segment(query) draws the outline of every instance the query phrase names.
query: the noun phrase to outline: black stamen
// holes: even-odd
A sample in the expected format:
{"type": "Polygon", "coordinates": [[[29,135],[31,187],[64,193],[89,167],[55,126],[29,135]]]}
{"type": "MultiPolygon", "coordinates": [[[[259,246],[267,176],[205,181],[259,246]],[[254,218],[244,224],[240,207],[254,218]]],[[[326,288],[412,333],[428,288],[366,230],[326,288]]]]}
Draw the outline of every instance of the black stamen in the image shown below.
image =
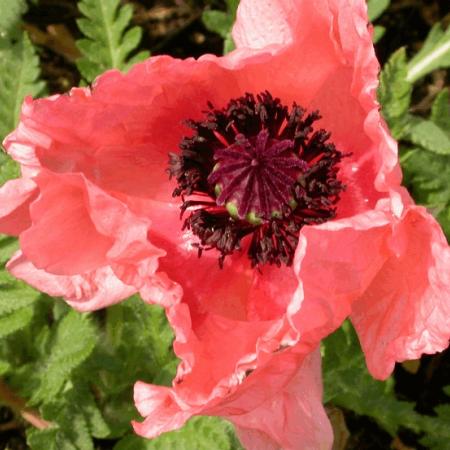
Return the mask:
{"type": "Polygon", "coordinates": [[[336,212],[336,205],[344,187],[337,177],[339,164],[344,155],[328,141],[330,134],[322,129],[314,131],[312,125],[321,117],[317,111],[306,114],[304,109],[295,104],[290,111],[266,91],[256,96],[249,94],[233,100],[223,109],[216,109],[210,102],[203,121],[186,121],[187,125],[194,131],[193,136],[184,138],[179,145],[181,153],[169,153],[169,174],[178,181],[172,196],[182,196],[182,213],[189,213],[182,226],[189,229],[200,239],[197,245],[200,257],[203,250],[216,248],[219,252],[219,265],[223,265],[224,258],[240,249],[244,238],[249,235],[247,252],[253,266],[267,264],[292,264],[300,229],[305,225],[322,223],[333,218],[336,212]],[[185,199],[193,195],[196,199],[185,199]]]}

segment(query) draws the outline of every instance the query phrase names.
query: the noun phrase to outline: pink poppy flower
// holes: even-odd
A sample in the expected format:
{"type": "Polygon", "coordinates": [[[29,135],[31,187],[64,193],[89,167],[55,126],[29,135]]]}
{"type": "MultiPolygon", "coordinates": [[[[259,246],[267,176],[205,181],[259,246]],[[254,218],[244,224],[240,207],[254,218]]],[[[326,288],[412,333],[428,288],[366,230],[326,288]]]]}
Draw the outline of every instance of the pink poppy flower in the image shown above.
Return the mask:
{"type": "Polygon", "coordinates": [[[80,311],[100,308],[138,291],[146,301],[164,305],[176,336],[174,348],[181,361],[172,388],[136,383],[135,402],[145,421],[133,424],[137,433],[150,438],[182,426],[193,414],[220,415],[232,421],[247,449],[329,449],[333,437],[321,403],[320,361],[317,349],[321,339],[333,331],[349,316],[358,331],[371,373],[378,378],[387,378],[396,362],[445,349],[450,335],[450,250],[438,225],[424,209],[416,206],[402,187],[396,146],[379,115],[376,94],[378,68],[368,27],[364,0],[241,0],[234,32],[237,50],[222,58],[206,55],[198,60],[155,57],[134,67],[127,75],[112,70],[98,78],[91,89],[73,89],[69,95],[25,102],[19,128],[4,141],[9,153],[22,164],[22,179],[11,181],[1,189],[0,231],[20,235],[21,250],[8,265],[10,272],[51,295],[60,295],[80,311]]]}

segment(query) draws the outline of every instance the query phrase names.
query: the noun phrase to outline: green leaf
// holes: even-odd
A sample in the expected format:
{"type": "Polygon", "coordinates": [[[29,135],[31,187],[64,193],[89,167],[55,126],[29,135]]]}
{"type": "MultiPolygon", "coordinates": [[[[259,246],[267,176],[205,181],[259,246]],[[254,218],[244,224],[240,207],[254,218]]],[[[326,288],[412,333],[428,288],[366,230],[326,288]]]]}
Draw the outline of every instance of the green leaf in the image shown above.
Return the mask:
{"type": "Polygon", "coordinates": [[[443,130],[450,136],[450,100],[449,89],[447,88],[441,91],[436,97],[433,103],[431,113],[431,120],[443,130]]]}
{"type": "Polygon", "coordinates": [[[33,401],[47,401],[53,398],[61,389],[70,376],[73,370],[81,364],[90,355],[94,348],[97,340],[96,330],[92,322],[86,314],[81,314],[71,310],[59,323],[50,348],[48,358],[42,371],[40,387],[34,392],[33,401]]]}
{"type": "Polygon", "coordinates": [[[390,0],[368,0],[368,16],[370,21],[372,22],[382,15],[383,12],[388,8],[390,4],[390,0]]]}
{"type": "Polygon", "coordinates": [[[384,35],[386,31],[386,28],[383,26],[376,25],[374,28],[373,41],[375,43],[379,42],[379,41],[384,35]]]}
{"type": "Polygon", "coordinates": [[[45,404],[41,409],[43,418],[50,421],[57,426],[53,428],[39,433],[28,434],[28,442],[32,450],[48,450],[45,446],[45,440],[51,437],[52,442],[56,443],[55,450],[94,450],[94,446],[88,425],[84,415],[80,410],[80,405],[73,400],[80,400],[70,396],[70,390],[64,396],[53,402],[45,404]]]}
{"type": "MultiPolygon", "coordinates": [[[[172,350],[173,333],[167,322],[164,309],[157,306],[149,305],[144,302],[136,295],[124,302],[107,309],[107,332],[111,343],[116,346],[118,351],[127,361],[127,370],[134,371],[139,367],[147,369],[147,376],[155,377],[162,368],[176,359],[172,350]],[[129,341],[133,342],[133,350],[131,355],[129,341]]],[[[168,381],[170,383],[173,374],[168,381]]]]}
{"type": "Polygon", "coordinates": [[[236,12],[239,4],[239,0],[226,0],[227,12],[216,10],[205,10],[202,15],[202,20],[206,28],[210,31],[219,34],[224,40],[224,48],[223,53],[225,54],[235,49],[235,45],[231,35],[232,27],[236,18],[236,12]]]}
{"type": "MultiPolygon", "coordinates": [[[[77,433],[82,439],[91,441],[90,436],[97,438],[106,438],[110,433],[110,429],[104,420],[92,393],[84,383],[78,378],[77,385],[70,388],[55,400],[45,404],[41,409],[45,419],[57,424],[60,429],[60,433],[70,436],[73,420],[79,423],[79,432],[77,433]]],[[[71,442],[78,440],[72,437],[71,442]]]]}
{"type": "Polygon", "coordinates": [[[27,9],[27,5],[25,0],[0,0],[0,40],[2,39],[6,41],[13,36],[17,32],[19,23],[22,15],[27,9]]]}
{"type": "Polygon", "coordinates": [[[19,247],[17,238],[0,234],[0,267],[6,262],[19,247]]]}
{"type": "Polygon", "coordinates": [[[343,326],[324,341],[322,350],[323,358],[324,385],[325,389],[324,400],[336,405],[373,418],[387,431],[394,436],[400,426],[405,426],[415,431],[419,429],[418,423],[419,415],[414,412],[414,404],[397,400],[393,391],[392,380],[385,382],[374,380],[367,371],[364,358],[360,348],[357,335],[347,321],[343,326]]]}
{"type": "Polygon", "coordinates": [[[12,278],[10,283],[0,283],[0,317],[2,317],[23,308],[33,304],[37,300],[40,295],[41,294],[24,283],[13,279],[12,278]]]}
{"type": "Polygon", "coordinates": [[[2,376],[6,374],[11,368],[11,365],[6,361],[0,360],[0,376],[2,376]]]}
{"type": "MultiPolygon", "coordinates": [[[[114,68],[125,70],[129,67],[131,54],[135,51],[141,40],[143,30],[137,26],[130,28],[133,11],[131,4],[121,5],[119,0],[81,0],[78,4],[79,9],[85,17],[77,20],[78,26],[86,38],[76,41],[77,45],[83,55],[77,62],[77,66],[82,76],[90,82],[98,75],[106,70],[114,68]]],[[[149,56],[149,52],[141,52],[133,57],[133,62],[141,61],[149,56]]]]}
{"type": "Polygon", "coordinates": [[[156,439],[151,440],[147,440],[134,436],[127,436],[115,445],[114,450],[205,450],[209,449],[220,450],[237,450],[242,448],[234,434],[233,427],[227,422],[214,417],[195,417],[188,422],[182,429],[164,434],[156,439]]]}
{"type": "Polygon", "coordinates": [[[40,75],[39,60],[34,48],[26,33],[23,33],[17,44],[0,51],[0,95],[0,141],[15,127],[18,121],[21,106],[23,100],[26,95],[38,96],[45,91],[45,83],[39,80],[40,75]]]}
{"type": "Polygon", "coordinates": [[[11,313],[0,317],[0,339],[21,329],[27,326],[30,322],[33,316],[33,307],[26,307],[17,310],[11,313]]]}
{"type": "Polygon", "coordinates": [[[416,145],[420,146],[429,151],[441,155],[450,155],[450,136],[442,129],[432,121],[423,119],[418,117],[410,116],[406,132],[404,138],[416,145]]]}
{"type": "MultiPolygon", "coordinates": [[[[435,409],[436,417],[424,417],[423,428],[426,434],[420,441],[420,443],[430,450],[450,450],[450,403],[438,405],[435,409]]],[[[450,396],[450,385],[443,388],[445,395],[450,396]]]]}
{"type": "Polygon", "coordinates": [[[450,186],[448,182],[450,178],[450,156],[438,155],[425,150],[421,148],[415,148],[407,151],[402,151],[401,163],[404,174],[404,181],[417,203],[424,205],[437,217],[448,237],[450,237],[450,186]]]}
{"type": "Polygon", "coordinates": [[[388,124],[393,134],[397,139],[401,137],[404,131],[408,117],[407,115],[411,101],[412,87],[411,83],[406,80],[407,68],[406,52],[404,48],[401,48],[392,55],[384,67],[380,77],[380,87],[378,91],[378,98],[382,106],[382,113],[388,124]]]}
{"type": "Polygon", "coordinates": [[[202,19],[204,24],[208,30],[219,34],[222,38],[226,39],[230,32],[231,28],[233,24],[233,17],[229,14],[225,12],[216,10],[208,10],[203,12],[202,19]]]}
{"type": "MultiPolygon", "coordinates": [[[[7,181],[14,178],[18,178],[20,175],[20,168],[19,164],[10,158],[7,154],[3,153],[0,148],[0,187],[7,181]]],[[[0,76],[1,78],[1,73],[0,76]]],[[[1,105],[0,108],[1,110],[1,105]]],[[[0,126],[1,128],[1,123],[0,126]]]]}
{"type": "Polygon", "coordinates": [[[58,432],[57,428],[54,427],[42,430],[31,427],[27,429],[27,442],[31,450],[78,450],[69,443],[60,442],[57,438],[58,432]]]}
{"type": "Polygon", "coordinates": [[[446,31],[443,31],[440,23],[434,25],[429,34],[421,49],[411,60],[408,65],[407,80],[412,83],[416,81],[434,70],[441,68],[445,68],[450,66],[450,27],[447,27],[446,31]]]}

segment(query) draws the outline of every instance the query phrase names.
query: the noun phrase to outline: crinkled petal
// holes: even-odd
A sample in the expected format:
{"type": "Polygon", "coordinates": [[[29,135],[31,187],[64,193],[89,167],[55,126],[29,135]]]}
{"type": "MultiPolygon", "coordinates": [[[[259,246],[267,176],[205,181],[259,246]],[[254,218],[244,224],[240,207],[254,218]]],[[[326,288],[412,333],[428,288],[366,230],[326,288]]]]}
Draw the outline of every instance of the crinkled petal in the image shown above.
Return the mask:
{"type": "Polygon", "coordinates": [[[333,436],[332,429],[322,404],[322,383],[320,359],[320,352],[317,350],[305,358],[294,377],[278,393],[256,408],[246,414],[228,417],[237,427],[237,433],[242,443],[247,450],[277,450],[281,448],[285,450],[328,450],[332,448],[333,436]]]}
{"type": "Polygon", "coordinates": [[[314,227],[305,227],[301,232],[301,238],[305,245],[304,254],[297,253],[294,263],[294,270],[303,287],[304,297],[298,313],[294,315],[292,320],[302,337],[301,344],[315,346],[323,338],[339,327],[343,320],[350,314],[353,302],[358,298],[370,283],[382,266],[387,256],[386,233],[390,226],[390,216],[383,211],[371,211],[351,218],[327,223],[314,227]]]}
{"type": "Polygon", "coordinates": [[[278,52],[276,58],[283,59],[283,63],[278,65],[286,72],[287,87],[297,98],[275,91],[279,96],[297,101],[302,105],[320,111],[323,118],[319,124],[332,133],[331,139],[341,151],[350,154],[342,161],[341,178],[347,186],[338,207],[339,217],[346,217],[374,207],[379,198],[395,184],[399,184],[401,176],[397,158],[397,145],[389,135],[380,114],[376,96],[379,66],[374,51],[371,36],[367,26],[367,9],[365,1],[331,0],[304,1],[300,0],[242,0],[238,9],[237,20],[233,30],[233,36],[239,48],[278,52]],[[302,91],[310,93],[312,97],[302,99],[302,91]],[[289,79],[291,73],[296,75],[296,82],[289,79]],[[305,70],[305,80],[301,79],[305,70]]]}
{"type": "Polygon", "coordinates": [[[224,417],[236,424],[249,449],[258,449],[256,442],[269,446],[277,444],[287,449],[320,448],[329,449],[332,439],[331,429],[322,406],[322,395],[320,365],[320,354],[317,350],[308,355],[289,350],[279,352],[269,363],[253,371],[249,369],[238,382],[238,389],[232,381],[220,389],[216,388],[214,393],[207,402],[199,397],[195,402],[192,396],[187,403],[183,392],[176,388],[170,388],[138,382],[135,386],[135,400],[138,410],[146,419],[141,423],[133,422],[134,430],[142,436],[150,438],[155,437],[164,432],[180,428],[192,415],[216,415],[224,417]]]}
{"type": "Polygon", "coordinates": [[[17,236],[31,225],[31,221],[29,211],[29,207],[31,203],[35,198],[37,193],[36,185],[30,178],[19,179],[11,180],[4,184],[0,189],[0,232],[3,233],[17,236]]]}
{"type": "Polygon", "coordinates": [[[62,297],[75,309],[82,312],[100,309],[118,302],[128,297],[136,292],[136,288],[125,284],[115,276],[110,267],[103,267],[91,272],[80,275],[74,275],[70,276],[62,275],[55,275],[37,268],[19,251],[13,257],[9,262],[7,267],[11,274],[17,278],[25,281],[37,289],[51,296],[58,297],[62,297]]]}
{"type": "Polygon", "coordinates": [[[63,177],[44,172],[35,180],[39,188],[40,194],[38,199],[31,204],[30,211],[32,225],[20,235],[21,248],[28,259],[37,267],[61,275],[71,275],[86,272],[102,266],[106,265],[106,254],[113,244],[113,239],[109,236],[101,234],[96,228],[90,216],[90,209],[86,201],[86,189],[80,176],[74,175],[63,177]]]}
{"type": "Polygon", "coordinates": [[[420,358],[421,354],[429,354],[444,350],[448,345],[450,337],[450,250],[439,226],[429,213],[420,207],[410,207],[405,213],[403,218],[388,233],[386,246],[389,253],[381,268],[363,294],[354,304],[351,319],[358,333],[361,344],[366,356],[368,368],[376,378],[384,379],[390,375],[396,361],[420,358]]]}
{"type": "Polygon", "coordinates": [[[123,203],[108,195],[78,174],[57,174],[45,171],[35,178],[40,191],[40,197],[30,206],[32,225],[20,237],[22,251],[38,267],[56,274],[71,275],[82,273],[107,265],[113,265],[127,284],[133,283],[136,273],[135,267],[142,261],[146,261],[145,272],[155,272],[157,265],[157,259],[165,253],[149,243],[147,236],[151,221],[133,215],[123,203]],[[152,264],[148,265],[149,257],[152,264]]]}

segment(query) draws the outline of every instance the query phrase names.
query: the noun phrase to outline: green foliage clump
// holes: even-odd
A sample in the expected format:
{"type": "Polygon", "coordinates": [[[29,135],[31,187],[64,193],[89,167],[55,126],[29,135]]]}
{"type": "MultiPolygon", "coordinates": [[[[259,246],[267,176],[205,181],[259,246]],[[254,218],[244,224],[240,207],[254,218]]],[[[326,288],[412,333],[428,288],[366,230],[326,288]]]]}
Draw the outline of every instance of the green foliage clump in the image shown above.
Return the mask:
{"type": "Polygon", "coordinates": [[[131,65],[148,57],[149,51],[142,51],[131,57],[129,56],[134,53],[142,38],[142,29],[137,26],[130,27],[133,10],[131,4],[121,5],[119,0],[79,0],[78,7],[84,17],[76,21],[85,38],[77,40],[77,45],[83,55],[77,62],[77,66],[82,76],[90,82],[98,75],[108,69],[115,68],[122,70],[128,69],[131,65]]]}
{"type": "MultiPolygon", "coordinates": [[[[437,406],[435,416],[422,415],[416,412],[414,403],[398,400],[394,391],[394,382],[392,377],[385,382],[374,380],[367,370],[363,354],[360,348],[357,336],[349,322],[345,322],[341,328],[324,340],[322,347],[324,380],[324,401],[328,402],[361,415],[370,417],[374,420],[394,438],[400,428],[408,429],[420,436],[420,442],[431,450],[448,450],[450,439],[450,403],[437,406]]],[[[450,395],[450,386],[445,392],[450,395]]]]}
{"type": "Polygon", "coordinates": [[[11,43],[9,47],[0,50],[0,95],[0,141],[15,127],[18,121],[21,106],[25,95],[38,96],[45,92],[45,83],[39,79],[40,75],[39,59],[33,46],[27,34],[24,32],[19,35],[17,42],[11,43]]]}
{"type": "MultiPolygon", "coordinates": [[[[386,10],[390,6],[391,0],[367,0],[368,8],[368,16],[370,21],[373,22],[381,16],[386,10]]],[[[376,43],[382,38],[386,31],[385,27],[379,25],[375,25],[373,39],[374,43],[376,43]]]]}
{"type": "Polygon", "coordinates": [[[429,118],[410,113],[413,88],[412,80],[425,75],[435,68],[448,65],[448,46],[450,50],[450,35],[448,31],[444,33],[438,24],[431,31],[422,49],[409,63],[404,48],[400,49],[392,55],[381,73],[381,83],[378,94],[384,116],[394,137],[400,141],[400,158],[404,174],[404,182],[414,196],[415,200],[429,208],[439,221],[448,237],[450,237],[450,190],[448,186],[450,159],[450,110],[448,89],[442,90],[435,98],[429,118]]]}
{"type": "Polygon", "coordinates": [[[226,0],[226,4],[227,8],[226,12],[218,10],[207,10],[203,12],[202,20],[206,28],[210,31],[219,34],[224,40],[223,54],[226,54],[233,50],[235,46],[231,35],[232,27],[235,21],[237,8],[239,4],[239,0],[226,0]]]}

